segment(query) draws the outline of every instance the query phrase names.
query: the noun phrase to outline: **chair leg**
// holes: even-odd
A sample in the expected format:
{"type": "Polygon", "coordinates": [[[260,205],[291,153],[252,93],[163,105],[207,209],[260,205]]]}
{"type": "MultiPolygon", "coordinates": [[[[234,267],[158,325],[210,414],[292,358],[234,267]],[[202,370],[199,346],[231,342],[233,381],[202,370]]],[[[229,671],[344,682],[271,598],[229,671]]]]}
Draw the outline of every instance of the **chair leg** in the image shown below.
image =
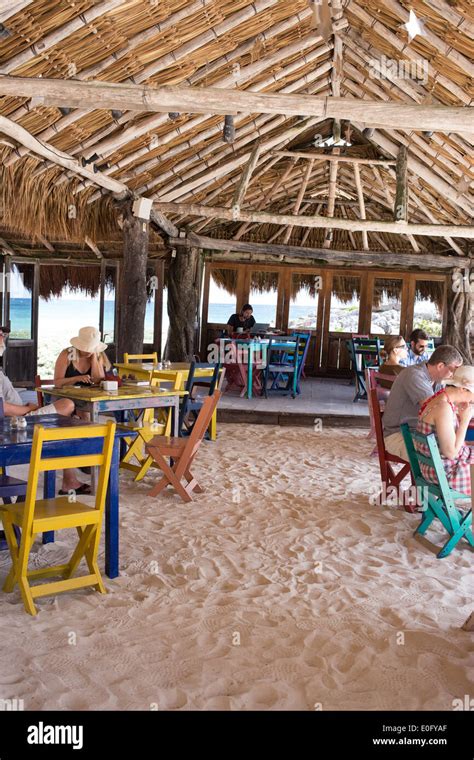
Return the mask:
{"type": "Polygon", "coordinates": [[[30,586],[27,575],[28,571],[28,562],[30,551],[34,541],[35,535],[27,536],[23,531],[22,539],[19,551],[17,579],[25,609],[30,615],[35,616],[37,612],[33,599],[30,586]]]}
{"type": "Polygon", "coordinates": [[[3,591],[10,594],[13,590],[17,580],[19,556],[19,543],[12,522],[6,517],[2,517],[3,521],[5,535],[12,560],[12,565],[3,586],[3,591]]]}

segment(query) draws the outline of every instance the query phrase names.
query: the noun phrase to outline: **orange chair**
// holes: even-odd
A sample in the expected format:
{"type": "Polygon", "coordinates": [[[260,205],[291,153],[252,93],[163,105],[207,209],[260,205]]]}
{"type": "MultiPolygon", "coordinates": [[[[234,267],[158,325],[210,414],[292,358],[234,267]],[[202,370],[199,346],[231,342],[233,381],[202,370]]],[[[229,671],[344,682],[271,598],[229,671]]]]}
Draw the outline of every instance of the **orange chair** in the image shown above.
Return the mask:
{"type": "Polygon", "coordinates": [[[198,416],[191,433],[188,438],[156,436],[146,446],[146,450],[153,460],[155,464],[162,471],[163,476],[150,492],[150,496],[157,496],[166,486],[171,485],[186,503],[193,500],[192,491],[200,493],[204,490],[198,483],[190,469],[215,410],[221,395],[220,391],[215,390],[213,395],[205,398],[198,416]],[[181,484],[184,478],[186,485],[181,484]],[[170,457],[170,465],[166,459],[170,457]]]}

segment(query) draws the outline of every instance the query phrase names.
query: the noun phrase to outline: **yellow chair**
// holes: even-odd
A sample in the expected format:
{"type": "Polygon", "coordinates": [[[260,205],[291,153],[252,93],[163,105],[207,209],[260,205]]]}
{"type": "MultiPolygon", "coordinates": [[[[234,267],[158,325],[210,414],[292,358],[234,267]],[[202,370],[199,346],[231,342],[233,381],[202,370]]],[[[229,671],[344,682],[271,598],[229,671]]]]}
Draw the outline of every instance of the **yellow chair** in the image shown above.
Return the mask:
{"type": "Polygon", "coordinates": [[[35,426],[29,472],[27,492],[24,503],[0,505],[0,512],[12,560],[12,567],[3,587],[4,592],[11,592],[17,582],[25,608],[29,614],[36,615],[35,598],[93,585],[99,593],[106,593],[97,562],[97,557],[116,427],[114,422],[110,421],[103,425],[88,425],[83,427],[47,429],[40,425],[35,426]],[[38,477],[41,472],[73,468],[80,466],[99,466],[99,476],[94,507],[78,501],[71,502],[69,496],[37,500],[38,477]],[[75,527],[78,531],[79,541],[68,563],[34,570],[28,570],[28,562],[31,549],[37,534],[75,527]],[[48,458],[42,458],[43,442],[86,439],[84,438],[103,438],[101,453],[48,458]],[[87,562],[89,575],[73,577],[83,557],[87,562]],[[29,585],[34,580],[60,575],[61,580],[35,585],[29,585]],[[14,525],[21,529],[21,539],[19,545],[15,534],[14,525]]]}
{"type": "MultiPolygon", "coordinates": [[[[172,418],[171,409],[162,410],[149,409],[145,410],[140,420],[133,422],[119,423],[118,427],[136,434],[135,438],[124,438],[128,448],[120,463],[120,467],[135,472],[135,482],[142,480],[148,470],[153,464],[153,460],[145,451],[145,445],[154,437],[158,435],[171,436],[171,422],[172,418]],[[153,416],[158,410],[158,417],[153,416]],[[136,463],[130,461],[135,459],[136,463]]],[[[171,390],[176,391],[181,389],[183,379],[182,372],[175,375],[171,390]]],[[[153,378],[150,383],[151,387],[159,387],[160,383],[159,379],[153,378]]]]}
{"type": "Polygon", "coordinates": [[[134,354],[124,353],[124,364],[128,364],[132,361],[141,362],[152,362],[157,365],[158,361],[158,356],[157,352],[154,352],[150,354],[134,354]]]}

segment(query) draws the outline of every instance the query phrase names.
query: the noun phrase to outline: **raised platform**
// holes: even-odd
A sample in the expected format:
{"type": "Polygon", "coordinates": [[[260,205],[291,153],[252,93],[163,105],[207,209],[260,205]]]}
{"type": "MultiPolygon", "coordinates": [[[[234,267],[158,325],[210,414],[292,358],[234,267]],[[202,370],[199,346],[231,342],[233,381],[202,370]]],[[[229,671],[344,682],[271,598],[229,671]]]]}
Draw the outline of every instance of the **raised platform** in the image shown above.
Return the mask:
{"type": "Polygon", "coordinates": [[[321,420],[322,425],[333,427],[369,428],[368,406],[366,401],[352,402],[355,392],[354,387],[345,380],[326,378],[308,378],[302,381],[302,394],[295,399],[290,396],[271,394],[268,399],[262,397],[242,398],[233,393],[224,393],[218,408],[218,420],[223,422],[278,425],[285,426],[291,425],[313,427],[321,420]]]}

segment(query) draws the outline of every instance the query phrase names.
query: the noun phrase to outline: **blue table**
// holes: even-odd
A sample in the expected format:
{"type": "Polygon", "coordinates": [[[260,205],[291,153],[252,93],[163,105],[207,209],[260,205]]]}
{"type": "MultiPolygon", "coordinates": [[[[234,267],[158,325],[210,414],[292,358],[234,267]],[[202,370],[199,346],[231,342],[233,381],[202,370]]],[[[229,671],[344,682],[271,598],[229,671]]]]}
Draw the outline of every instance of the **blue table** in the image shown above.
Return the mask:
{"type": "MultiPolygon", "coordinates": [[[[221,338],[220,340],[224,345],[234,343],[237,348],[237,359],[242,358],[247,365],[247,398],[252,399],[253,377],[253,366],[255,354],[261,354],[261,363],[266,365],[267,357],[267,351],[270,340],[266,339],[259,340],[244,338],[221,338]],[[241,352],[242,357],[238,357],[241,352]]],[[[295,350],[296,340],[283,336],[281,341],[278,336],[274,336],[274,341],[271,348],[276,348],[284,352],[290,352],[295,350]]]]}
{"type": "MultiPolygon", "coordinates": [[[[30,463],[34,426],[38,423],[47,428],[85,427],[91,424],[59,415],[39,415],[27,418],[27,428],[22,430],[10,430],[10,418],[0,418],[0,466],[5,467],[30,463]]],[[[110,579],[119,576],[119,487],[120,439],[130,435],[129,432],[117,429],[115,439],[106,501],[105,520],[105,573],[110,579]]],[[[88,439],[57,442],[52,441],[43,443],[46,458],[98,453],[101,449],[99,439],[88,439]]],[[[44,472],[44,498],[54,498],[56,489],[56,472],[44,472]]],[[[53,533],[45,533],[42,540],[46,543],[54,540],[53,533]]]]}

